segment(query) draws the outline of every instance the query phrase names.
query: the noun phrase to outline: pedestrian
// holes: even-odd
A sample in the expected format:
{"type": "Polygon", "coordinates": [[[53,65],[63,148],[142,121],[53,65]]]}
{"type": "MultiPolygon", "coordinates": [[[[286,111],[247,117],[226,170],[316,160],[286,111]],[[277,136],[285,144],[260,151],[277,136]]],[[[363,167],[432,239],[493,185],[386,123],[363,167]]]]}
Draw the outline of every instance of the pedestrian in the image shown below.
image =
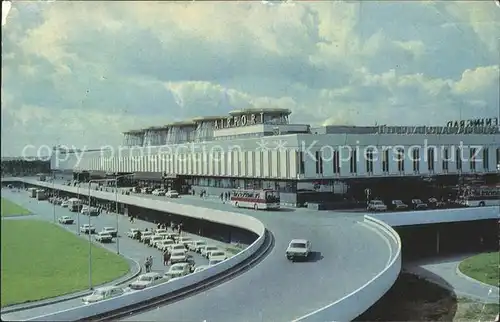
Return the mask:
{"type": "Polygon", "coordinates": [[[149,271],[151,272],[153,264],[153,257],[151,256],[149,256],[149,271]]]}
{"type": "Polygon", "coordinates": [[[145,262],[144,264],[146,273],[149,273],[150,271],[150,264],[149,257],[146,257],[145,262]]]}
{"type": "Polygon", "coordinates": [[[222,193],[221,192],[220,197],[221,201],[224,202],[224,194],[222,193]]]}
{"type": "Polygon", "coordinates": [[[163,253],[163,258],[164,266],[168,266],[168,263],[170,259],[170,253],[165,249],[163,253]]]}
{"type": "Polygon", "coordinates": [[[158,222],[157,227],[157,229],[161,229],[161,224],[162,223],[158,222]]]}

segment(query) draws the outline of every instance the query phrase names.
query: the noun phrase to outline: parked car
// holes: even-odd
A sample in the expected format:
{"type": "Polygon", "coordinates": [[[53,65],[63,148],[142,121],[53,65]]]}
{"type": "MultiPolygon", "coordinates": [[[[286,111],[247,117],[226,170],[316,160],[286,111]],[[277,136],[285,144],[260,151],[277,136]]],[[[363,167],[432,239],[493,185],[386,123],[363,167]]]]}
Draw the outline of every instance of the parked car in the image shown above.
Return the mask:
{"type": "Polygon", "coordinates": [[[219,250],[210,252],[208,258],[210,260],[214,260],[218,259],[222,260],[222,261],[227,259],[227,255],[224,251],[219,250]]]}
{"type": "Polygon", "coordinates": [[[85,224],[80,227],[80,232],[86,234],[94,234],[96,229],[95,228],[93,225],[85,224]]]}
{"type": "Polygon", "coordinates": [[[179,239],[177,241],[178,244],[184,244],[187,249],[190,243],[191,244],[193,241],[191,237],[179,237],[179,239]]]}
{"type": "Polygon", "coordinates": [[[146,194],[151,194],[152,192],[152,188],[148,187],[145,187],[141,189],[141,193],[146,194]]]}
{"type": "Polygon", "coordinates": [[[120,296],[124,294],[124,290],[120,287],[116,286],[106,286],[108,287],[104,287],[96,289],[91,295],[83,297],[82,300],[85,304],[88,304],[93,303],[112,298],[120,296]]]}
{"type": "Polygon", "coordinates": [[[213,245],[208,245],[201,249],[201,255],[207,258],[209,258],[211,252],[219,250],[217,246],[213,245]]]}
{"type": "Polygon", "coordinates": [[[61,207],[66,208],[69,206],[69,202],[68,201],[64,201],[61,203],[61,207]]]}
{"type": "Polygon", "coordinates": [[[130,289],[135,290],[141,290],[151,286],[159,284],[165,281],[163,277],[160,273],[154,272],[150,272],[141,275],[137,278],[138,279],[130,284],[129,285],[130,289]]]}
{"type": "Polygon", "coordinates": [[[176,251],[186,251],[186,249],[184,245],[180,244],[173,244],[169,246],[168,247],[167,249],[169,253],[172,253],[176,251]]]}
{"type": "Polygon", "coordinates": [[[137,228],[132,228],[127,232],[127,236],[130,238],[135,239],[138,237],[138,234],[140,230],[137,228]]]}
{"type": "Polygon", "coordinates": [[[298,259],[302,259],[304,260],[308,259],[309,256],[311,252],[311,244],[308,240],[302,239],[295,239],[290,242],[288,247],[286,250],[286,256],[288,260],[294,261],[298,259]]]}
{"type": "Polygon", "coordinates": [[[162,251],[166,250],[170,246],[174,244],[175,244],[175,242],[169,239],[164,239],[156,243],[156,248],[157,248],[162,251]]]}
{"type": "Polygon", "coordinates": [[[149,240],[146,244],[151,247],[156,247],[156,243],[164,239],[162,236],[154,235],[149,239],[149,240]]]}
{"type": "Polygon", "coordinates": [[[432,208],[438,209],[441,208],[445,208],[447,205],[447,203],[443,201],[440,201],[436,198],[432,197],[428,199],[428,205],[432,208]]]}
{"type": "Polygon", "coordinates": [[[152,191],[152,195],[159,196],[164,196],[166,192],[164,191],[166,190],[160,189],[156,189],[152,191]]]}
{"type": "Polygon", "coordinates": [[[367,206],[367,210],[372,211],[385,211],[387,210],[387,206],[380,200],[370,200],[367,206]]]}
{"type": "Polygon", "coordinates": [[[397,210],[404,210],[408,209],[408,205],[403,202],[404,201],[398,200],[392,200],[391,205],[392,205],[392,209],[397,210]]]}
{"type": "Polygon", "coordinates": [[[194,269],[194,273],[196,273],[204,270],[210,266],[207,265],[203,265],[199,266],[194,269]]]}
{"type": "Polygon", "coordinates": [[[200,253],[202,248],[206,246],[207,246],[207,242],[202,240],[196,240],[189,244],[188,245],[188,249],[195,252],[200,253]]]}
{"type": "Polygon", "coordinates": [[[58,218],[58,222],[61,224],[69,225],[74,223],[74,219],[68,216],[63,216],[58,218]]]}
{"type": "Polygon", "coordinates": [[[178,250],[174,250],[176,251],[172,251],[171,254],[170,260],[171,264],[179,263],[188,262],[188,256],[186,251],[178,250]]]}
{"type": "Polygon", "coordinates": [[[104,227],[102,231],[103,232],[109,233],[112,237],[117,237],[118,233],[116,229],[117,228],[111,227],[104,227]]]}
{"type": "Polygon", "coordinates": [[[165,193],[165,194],[166,197],[171,198],[177,198],[179,197],[179,193],[175,190],[170,190],[165,193]]]}
{"type": "Polygon", "coordinates": [[[106,232],[102,231],[98,233],[95,238],[96,240],[97,241],[103,243],[108,243],[112,242],[113,237],[112,236],[112,235],[106,232]]]}
{"type": "Polygon", "coordinates": [[[210,259],[209,262],[208,266],[212,266],[217,264],[223,261],[223,259],[217,258],[213,258],[215,259],[210,259]]]}
{"type": "Polygon", "coordinates": [[[166,275],[169,279],[182,277],[190,274],[191,270],[191,264],[187,263],[178,263],[172,265],[169,270],[165,275],[166,275]]]}
{"type": "Polygon", "coordinates": [[[413,209],[418,210],[423,210],[428,208],[428,205],[420,200],[421,199],[412,199],[412,201],[413,209]]]}
{"type": "Polygon", "coordinates": [[[149,243],[149,241],[153,235],[152,232],[148,231],[143,231],[141,234],[141,236],[140,241],[144,243],[149,243]]]}

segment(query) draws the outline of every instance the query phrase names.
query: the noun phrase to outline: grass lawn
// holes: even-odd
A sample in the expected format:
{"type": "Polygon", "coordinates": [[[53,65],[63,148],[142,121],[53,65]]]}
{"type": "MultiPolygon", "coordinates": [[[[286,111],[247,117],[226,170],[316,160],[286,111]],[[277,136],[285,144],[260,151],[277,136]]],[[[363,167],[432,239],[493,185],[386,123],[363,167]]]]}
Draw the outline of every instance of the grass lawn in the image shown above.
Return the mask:
{"type": "Polygon", "coordinates": [[[493,252],[491,253],[485,253],[477,255],[471,257],[466,259],[460,263],[459,268],[462,273],[470,277],[480,281],[484,283],[498,287],[500,283],[499,281],[500,275],[499,273],[500,269],[500,252],[493,252]]]}
{"type": "Polygon", "coordinates": [[[25,215],[31,214],[30,213],[30,212],[22,207],[6,199],[2,198],[1,199],[1,216],[25,215]]]}
{"type": "MultiPolygon", "coordinates": [[[[80,238],[58,226],[51,223],[34,220],[3,220],[1,230],[1,258],[2,262],[1,291],[1,307],[9,305],[48,298],[83,290],[88,289],[89,285],[88,277],[88,256],[89,248],[88,241],[80,238]]],[[[100,247],[92,245],[93,286],[109,282],[126,274],[129,270],[129,265],[125,259],[100,247]]]]}

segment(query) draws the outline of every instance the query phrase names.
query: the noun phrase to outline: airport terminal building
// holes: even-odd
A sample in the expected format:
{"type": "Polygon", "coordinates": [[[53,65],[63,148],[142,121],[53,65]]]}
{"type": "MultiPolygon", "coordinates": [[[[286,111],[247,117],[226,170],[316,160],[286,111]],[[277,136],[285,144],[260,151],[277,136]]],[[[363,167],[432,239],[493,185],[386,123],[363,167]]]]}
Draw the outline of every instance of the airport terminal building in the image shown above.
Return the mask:
{"type": "Polygon", "coordinates": [[[285,109],[247,109],[230,112],[228,116],[203,117],[162,126],[124,132],[124,144],[120,147],[77,152],[56,148],[51,159],[51,169],[85,174],[90,177],[133,173],[133,180],[149,184],[159,184],[182,192],[203,191],[211,195],[238,188],[251,189],[274,189],[280,192],[282,203],[295,205],[307,202],[319,202],[341,199],[348,195],[352,198],[361,198],[366,188],[374,188],[373,195],[385,195],[383,185],[394,192],[415,189],[417,183],[428,182],[430,178],[454,185],[463,177],[481,177],[485,180],[497,181],[500,162],[500,134],[498,118],[452,122],[442,126],[326,126],[314,128],[306,124],[293,124],[288,120],[292,111],[285,109]],[[409,182],[412,186],[400,186],[409,182]]]}

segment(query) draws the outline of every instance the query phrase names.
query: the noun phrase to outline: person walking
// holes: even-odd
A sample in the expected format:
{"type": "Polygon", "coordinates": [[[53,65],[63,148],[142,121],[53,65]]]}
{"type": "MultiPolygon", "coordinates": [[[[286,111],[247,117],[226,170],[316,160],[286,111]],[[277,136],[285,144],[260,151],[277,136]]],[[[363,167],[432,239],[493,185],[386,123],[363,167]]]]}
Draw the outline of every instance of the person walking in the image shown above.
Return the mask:
{"type": "Polygon", "coordinates": [[[163,253],[163,258],[164,266],[168,266],[168,262],[170,261],[170,253],[165,249],[163,253]]]}
{"type": "Polygon", "coordinates": [[[144,264],[146,273],[149,273],[150,271],[150,257],[146,257],[145,262],[144,264]]]}

